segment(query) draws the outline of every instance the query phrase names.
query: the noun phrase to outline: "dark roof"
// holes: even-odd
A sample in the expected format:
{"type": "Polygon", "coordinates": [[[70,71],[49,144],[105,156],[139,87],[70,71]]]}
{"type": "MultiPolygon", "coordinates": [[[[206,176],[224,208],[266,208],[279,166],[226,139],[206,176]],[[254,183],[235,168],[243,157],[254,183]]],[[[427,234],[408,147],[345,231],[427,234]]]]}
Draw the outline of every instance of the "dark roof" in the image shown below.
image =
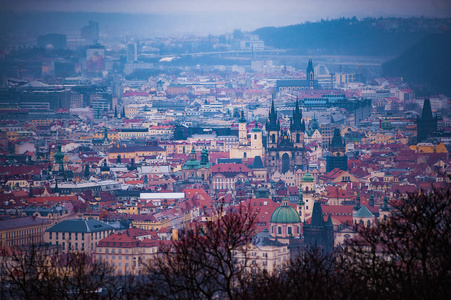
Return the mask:
{"type": "Polygon", "coordinates": [[[0,230],[7,230],[15,228],[20,228],[24,227],[40,225],[50,223],[50,221],[33,217],[23,217],[19,218],[15,218],[7,220],[4,220],[0,221],[0,230]]]}
{"type": "Polygon", "coordinates": [[[253,163],[251,167],[253,169],[257,169],[264,168],[262,160],[260,156],[255,156],[254,161],[253,159],[253,163]]]}
{"type": "Polygon", "coordinates": [[[115,229],[113,227],[102,222],[92,219],[93,220],[79,219],[73,219],[71,220],[66,220],[59,223],[46,230],[46,232],[67,232],[86,233],[104,231],[111,230],[115,229]]]}

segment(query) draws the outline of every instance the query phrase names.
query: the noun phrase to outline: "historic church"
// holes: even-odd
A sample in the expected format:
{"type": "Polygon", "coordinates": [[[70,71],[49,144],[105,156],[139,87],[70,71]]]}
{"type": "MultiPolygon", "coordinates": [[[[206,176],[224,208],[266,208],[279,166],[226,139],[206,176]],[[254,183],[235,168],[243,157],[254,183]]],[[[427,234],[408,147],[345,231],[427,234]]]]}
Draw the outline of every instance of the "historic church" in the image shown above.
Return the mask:
{"type": "Polygon", "coordinates": [[[270,176],[276,172],[283,174],[289,171],[294,173],[298,169],[302,169],[306,163],[305,158],[304,140],[305,128],[305,123],[302,119],[302,113],[297,99],[295,108],[293,112],[293,116],[291,120],[289,129],[282,129],[274,106],[274,102],[273,100],[266,125],[267,137],[265,163],[270,176]]]}

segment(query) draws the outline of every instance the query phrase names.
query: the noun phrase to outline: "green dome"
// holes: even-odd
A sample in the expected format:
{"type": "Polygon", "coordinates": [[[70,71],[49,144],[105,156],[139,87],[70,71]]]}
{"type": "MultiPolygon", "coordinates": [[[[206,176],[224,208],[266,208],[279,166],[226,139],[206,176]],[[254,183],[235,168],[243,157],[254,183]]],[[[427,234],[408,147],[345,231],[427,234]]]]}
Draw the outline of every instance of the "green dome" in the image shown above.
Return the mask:
{"type": "Polygon", "coordinates": [[[255,128],[251,129],[251,132],[262,132],[262,130],[261,129],[257,127],[258,128],[255,128]]]}
{"type": "Polygon", "coordinates": [[[313,182],[314,180],[313,176],[307,171],[307,173],[303,176],[302,181],[303,182],[313,182]]]}
{"type": "Polygon", "coordinates": [[[283,205],[279,207],[273,212],[273,213],[270,220],[270,223],[279,223],[286,224],[299,223],[301,222],[299,214],[294,208],[288,205],[283,205]]]}

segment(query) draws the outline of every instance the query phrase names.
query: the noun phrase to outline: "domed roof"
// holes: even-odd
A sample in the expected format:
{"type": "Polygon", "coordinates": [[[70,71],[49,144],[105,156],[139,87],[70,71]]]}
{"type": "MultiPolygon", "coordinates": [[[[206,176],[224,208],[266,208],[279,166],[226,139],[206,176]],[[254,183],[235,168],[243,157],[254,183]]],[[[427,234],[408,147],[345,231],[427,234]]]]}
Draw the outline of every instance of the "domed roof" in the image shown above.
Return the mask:
{"type": "Polygon", "coordinates": [[[258,127],[251,129],[251,132],[261,132],[263,131],[259,128],[258,127]]]}
{"type": "Polygon", "coordinates": [[[303,176],[302,181],[303,182],[313,182],[314,180],[313,176],[307,171],[307,173],[303,176]]]}
{"type": "Polygon", "coordinates": [[[282,205],[275,210],[272,215],[270,221],[270,223],[280,223],[284,224],[299,223],[301,222],[299,214],[294,208],[290,206],[285,202],[286,203],[282,205]]]}

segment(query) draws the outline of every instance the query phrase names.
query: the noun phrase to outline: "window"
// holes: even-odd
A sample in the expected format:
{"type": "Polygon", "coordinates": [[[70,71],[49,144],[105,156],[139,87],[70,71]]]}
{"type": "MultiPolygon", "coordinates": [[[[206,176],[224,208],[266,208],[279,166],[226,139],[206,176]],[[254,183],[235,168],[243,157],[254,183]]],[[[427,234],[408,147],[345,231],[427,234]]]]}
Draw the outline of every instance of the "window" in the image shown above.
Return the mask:
{"type": "Polygon", "coordinates": [[[288,227],[288,234],[291,235],[292,235],[292,227],[288,227]]]}
{"type": "Polygon", "coordinates": [[[282,229],[279,225],[278,230],[278,234],[282,234],[282,229]]]}

